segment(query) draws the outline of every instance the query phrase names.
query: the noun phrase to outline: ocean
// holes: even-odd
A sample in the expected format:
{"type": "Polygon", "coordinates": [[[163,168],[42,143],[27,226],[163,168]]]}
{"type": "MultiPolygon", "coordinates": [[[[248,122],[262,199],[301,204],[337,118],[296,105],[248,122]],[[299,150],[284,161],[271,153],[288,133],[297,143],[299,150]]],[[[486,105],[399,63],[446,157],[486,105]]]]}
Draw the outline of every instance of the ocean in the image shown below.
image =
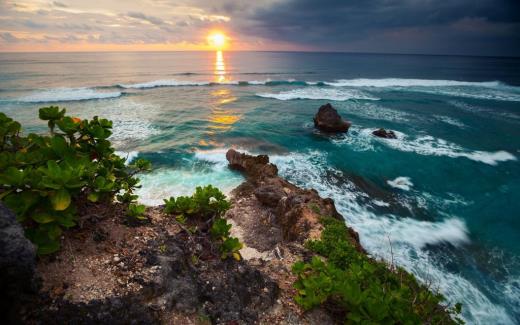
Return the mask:
{"type": "Polygon", "coordinates": [[[520,324],[520,58],[326,53],[260,52],[153,52],[113,53],[0,53],[0,110],[23,124],[27,132],[41,132],[46,124],[38,120],[38,108],[51,105],[65,106],[70,114],[84,119],[98,115],[114,121],[114,134],[110,137],[119,153],[130,158],[143,157],[153,161],[154,171],[141,177],[140,201],[150,205],[160,205],[163,198],[190,193],[199,185],[213,184],[228,192],[242,182],[243,176],[226,168],[225,151],[232,147],[255,154],[268,154],[280,170],[281,175],[298,185],[317,189],[323,197],[332,197],[348,224],[359,232],[362,244],[372,256],[386,259],[404,267],[447,296],[450,302],[463,302],[463,318],[470,324],[520,324]],[[319,107],[329,101],[353,125],[347,134],[326,135],[314,130],[312,119],[319,107]],[[399,138],[393,140],[375,138],[370,132],[381,127],[394,130],[399,138]]]}

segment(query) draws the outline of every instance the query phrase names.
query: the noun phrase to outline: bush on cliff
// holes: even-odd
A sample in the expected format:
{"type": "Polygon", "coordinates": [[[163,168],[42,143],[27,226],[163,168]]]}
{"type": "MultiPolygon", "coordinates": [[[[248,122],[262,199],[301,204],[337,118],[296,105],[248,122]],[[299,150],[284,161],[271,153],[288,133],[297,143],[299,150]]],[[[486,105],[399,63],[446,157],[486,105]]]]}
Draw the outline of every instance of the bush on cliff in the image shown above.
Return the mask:
{"type": "Polygon", "coordinates": [[[224,194],[217,188],[210,185],[203,187],[197,187],[195,192],[191,197],[187,196],[172,197],[164,200],[165,204],[164,211],[169,214],[174,215],[178,222],[182,222],[198,220],[210,225],[209,232],[211,236],[219,245],[219,249],[222,260],[230,256],[240,261],[240,256],[239,251],[243,246],[237,238],[231,237],[230,232],[231,226],[226,220],[222,218],[231,205],[224,194]]]}
{"type": "Polygon", "coordinates": [[[47,122],[50,131],[48,135],[29,134],[25,136],[21,134],[21,125],[0,112],[0,198],[15,214],[26,230],[26,236],[37,245],[39,254],[50,254],[60,249],[60,237],[64,229],[73,227],[76,223],[77,202],[84,198],[92,202],[112,202],[116,196],[121,201],[133,201],[137,198],[133,193],[139,181],[134,174],[150,169],[150,163],[140,159],[129,165],[125,165],[125,159],[116,155],[108,138],[111,134],[112,122],[95,116],[92,120],[83,120],[65,115],[67,110],[52,106],[39,109],[39,118],[47,122]]]}
{"type": "Polygon", "coordinates": [[[346,323],[367,324],[462,324],[461,320],[457,317],[461,308],[460,303],[450,308],[441,305],[446,300],[441,294],[432,292],[427,286],[418,283],[414,276],[399,267],[389,266],[383,262],[372,259],[357,250],[349,237],[345,223],[341,220],[326,217],[321,219],[325,227],[320,240],[310,241],[306,244],[309,249],[322,257],[314,256],[309,263],[298,262],[293,265],[293,272],[298,276],[295,286],[297,293],[295,300],[300,306],[306,310],[322,305],[331,309],[344,318],[346,323]]]}

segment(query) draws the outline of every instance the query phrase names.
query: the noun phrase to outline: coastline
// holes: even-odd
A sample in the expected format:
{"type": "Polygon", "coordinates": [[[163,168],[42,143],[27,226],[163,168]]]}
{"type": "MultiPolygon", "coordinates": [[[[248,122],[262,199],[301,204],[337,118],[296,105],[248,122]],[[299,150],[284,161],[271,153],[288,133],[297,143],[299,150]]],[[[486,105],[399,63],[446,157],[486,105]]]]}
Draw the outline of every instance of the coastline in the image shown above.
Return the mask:
{"type": "MultiPolygon", "coordinates": [[[[194,261],[192,248],[185,246],[188,240],[182,228],[172,217],[165,214],[160,207],[148,207],[146,213],[148,221],[132,225],[124,225],[125,216],[121,205],[104,206],[92,204],[82,207],[79,228],[64,235],[64,248],[54,256],[38,259],[36,277],[40,278],[41,290],[35,295],[29,295],[18,310],[24,322],[38,324],[64,321],[125,323],[129,322],[174,324],[178,323],[195,324],[217,323],[328,324],[342,323],[341,317],[325,305],[306,312],[294,301],[297,290],[293,287],[297,277],[291,269],[296,261],[309,261],[313,255],[306,245],[307,241],[318,240],[322,235],[324,227],[320,220],[324,215],[343,221],[332,200],[321,198],[315,190],[300,188],[278,176],[276,165],[270,163],[267,156],[249,156],[230,149],[226,156],[232,169],[242,170],[246,180],[231,192],[232,208],[225,214],[232,226],[232,234],[245,244],[240,252],[243,259],[236,261],[198,257],[194,261]]],[[[349,242],[359,253],[366,255],[353,228],[347,228],[349,242]]]]}

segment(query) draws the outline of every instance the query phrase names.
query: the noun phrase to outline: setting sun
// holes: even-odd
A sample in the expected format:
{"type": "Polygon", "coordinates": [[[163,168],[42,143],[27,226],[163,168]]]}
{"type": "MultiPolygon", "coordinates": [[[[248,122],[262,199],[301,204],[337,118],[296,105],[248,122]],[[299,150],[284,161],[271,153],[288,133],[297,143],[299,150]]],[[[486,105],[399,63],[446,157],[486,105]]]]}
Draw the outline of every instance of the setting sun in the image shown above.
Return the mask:
{"type": "Polygon", "coordinates": [[[208,43],[213,47],[217,49],[222,49],[226,44],[226,39],[227,39],[226,35],[220,32],[213,32],[208,35],[208,43]]]}

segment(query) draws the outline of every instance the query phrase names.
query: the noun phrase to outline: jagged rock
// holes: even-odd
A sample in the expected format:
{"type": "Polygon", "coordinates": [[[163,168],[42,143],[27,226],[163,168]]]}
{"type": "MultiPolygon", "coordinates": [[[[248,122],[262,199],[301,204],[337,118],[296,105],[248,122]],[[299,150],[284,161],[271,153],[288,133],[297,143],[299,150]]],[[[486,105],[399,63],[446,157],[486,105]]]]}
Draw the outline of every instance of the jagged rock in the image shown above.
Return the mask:
{"type": "Polygon", "coordinates": [[[286,193],[279,187],[272,185],[266,185],[258,188],[254,191],[254,194],[259,201],[264,204],[271,207],[276,207],[279,203],[282,198],[286,197],[286,193]]]}
{"type": "MultiPolygon", "coordinates": [[[[283,239],[290,241],[304,241],[309,238],[318,239],[323,227],[320,221],[320,216],[327,216],[342,219],[342,217],[337,211],[333,200],[329,198],[321,198],[316,190],[310,189],[303,189],[298,187],[273,173],[260,172],[267,164],[277,168],[272,164],[268,164],[268,156],[251,156],[231,149],[226,156],[231,165],[238,165],[245,174],[248,180],[238,188],[235,194],[235,200],[237,195],[246,199],[252,194],[260,203],[269,208],[276,217],[277,226],[281,231],[283,239]]],[[[357,247],[362,250],[358,237],[354,230],[350,229],[351,233],[356,235],[350,237],[355,238],[357,247]]]]}
{"type": "Polygon", "coordinates": [[[229,162],[229,167],[235,169],[240,170],[245,172],[248,177],[258,178],[267,177],[273,177],[277,175],[278,171],[277,167],[273,164],[269,163],[269,158],[267,155],[263,155],[253,156],[238,152],[233,149],[231,149],[226,153],[226,157],[229,162]]]}
{"type": "Polygon", "coordinates": [[[350,122],[345,120],[340,116],[335,108],[329,103],[327,103],[319,108],[319,112],[315,115],[314,120],[315,127],[323,131],[328,132],[347,132],[351,124],[350,122]]]}
{"type": "Polygon", "coordinates": [[[373,135],[381,138],[394,139],[398,138],[397,137],[396,135],[392,130],[388,131],[383,128],[381,128],[372,132],[373,135]]]}
{"type": "Polygon", "coordinates": [[[15,215],[0,202],[0,292],[2,292],[0,300],[0,313],[3,315],[10,315],[7,319],[17,317],[13,314],[15,307],[24,296],[35,292],[37,288],[37,283],[35,279],[36,257],[36,251],[34,245],[24,236],[24,232],[21,226],[16,220],[15,215]]]}

